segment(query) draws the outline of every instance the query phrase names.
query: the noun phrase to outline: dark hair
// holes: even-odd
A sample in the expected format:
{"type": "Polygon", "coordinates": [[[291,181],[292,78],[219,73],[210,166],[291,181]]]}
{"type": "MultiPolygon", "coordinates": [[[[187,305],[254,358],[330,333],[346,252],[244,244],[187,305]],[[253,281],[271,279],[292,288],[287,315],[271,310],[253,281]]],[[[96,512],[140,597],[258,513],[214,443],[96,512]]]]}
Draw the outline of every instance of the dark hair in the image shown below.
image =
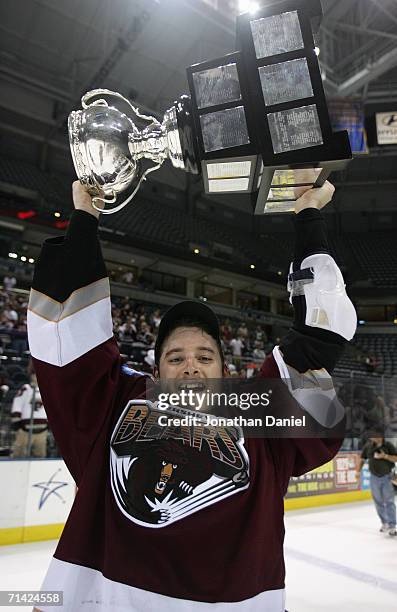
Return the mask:
{"type": "Polygon", "coordinates": [[[199,319],[195,319],[190,317],[182,317],[171,324],[167,330],[167,332],[162,341],[159,347],[158,352],[158,363],[155,363],[158,367],[161,356],[164,344],[171,334],[176,329],[181,327],[194,328],[199,328],[213,338],[216,342],[219,352],[223,368],[224,364],[224,357],[222,347],[219,338],[215,337],[211,328],[207,323],[199,319]]]}

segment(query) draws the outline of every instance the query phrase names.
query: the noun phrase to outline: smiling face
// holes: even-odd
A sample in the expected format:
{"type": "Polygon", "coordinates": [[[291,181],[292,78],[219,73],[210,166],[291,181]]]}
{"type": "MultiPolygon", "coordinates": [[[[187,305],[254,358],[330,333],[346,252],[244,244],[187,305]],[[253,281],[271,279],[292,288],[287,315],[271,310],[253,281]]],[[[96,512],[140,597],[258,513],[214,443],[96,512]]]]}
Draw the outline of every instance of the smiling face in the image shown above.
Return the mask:
{"type": "Polygon", "coordinates": [[[159,367],[159,373],[160,379],[175,379],[187,386],[201,380],[222,378],[223,373],[223,367],[221,357],[217,343],[214,338],[203,330],[197,327],[178,327],[170,333],[164,342],[160,358],[159,367]]]}

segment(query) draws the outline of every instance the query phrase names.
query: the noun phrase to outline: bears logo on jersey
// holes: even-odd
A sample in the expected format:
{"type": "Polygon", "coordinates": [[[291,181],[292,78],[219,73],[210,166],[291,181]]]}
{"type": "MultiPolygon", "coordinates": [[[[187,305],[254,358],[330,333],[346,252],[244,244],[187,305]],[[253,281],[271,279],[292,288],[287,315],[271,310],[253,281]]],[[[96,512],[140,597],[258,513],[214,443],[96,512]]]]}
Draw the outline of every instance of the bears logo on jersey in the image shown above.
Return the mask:
{"type": "MultiPolygon", "coordinates": [[[[241,428],[235,427],[215,427],[202,424],[187,426],[159,426],[158,417],[166,414],[149,401],[133,400],[127,404],[116,426],[111,439],[111,480],[113,493],[120,509],[132,522],[149,527],[160,527],[170,524],[249,487],[249,464],[241,428]]],[[[185,413],[193,414],[187,409],[185,413]]]]}

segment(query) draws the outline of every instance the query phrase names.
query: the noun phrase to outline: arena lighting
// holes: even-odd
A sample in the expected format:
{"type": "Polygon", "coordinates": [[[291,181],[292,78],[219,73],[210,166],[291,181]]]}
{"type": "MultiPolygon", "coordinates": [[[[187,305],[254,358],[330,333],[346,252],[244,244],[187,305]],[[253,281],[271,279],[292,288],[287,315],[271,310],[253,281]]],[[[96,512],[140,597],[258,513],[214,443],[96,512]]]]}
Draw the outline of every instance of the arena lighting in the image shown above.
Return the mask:
{"type": "Polygon", "coordinates": [[[252,265],[251,263],[250,268],[254,270],[255,269],[255,265],[253,263],[252,265]]]}
{"type": "Polygon", "coordinates": [[[21,256],[21,261],[26,262],[27,260],[26,256],[21,256]]]}
{"type": "Polygon", "coordinates": [[[15,253],[11,252],[7,255],[11,258],[16,259],[18,258],[18,255],[15,253]]]}
{"type": "Polygon", "coordinates": [[[55,211],[54,216],[58,218],[61,217],[61,213],[57,212],[56,213],[55,211]]]}
{"type": "Polygon", "coordinates": [[[35,258],[29,258],[28,262],[29,260],[29,263],[33,264],[35,260],[33,259],[35,258]]]}
{"type": "Polygon", "coordinates": [[[359,320],[358,323],[359,325],[363,325],[367,322],[364,320],[359,320]]]}
{"type": "Polygon", "coordinates": [[[197,248],[195,248],[194,251],[195,254],[199,254],[200,252],[201,251],[197,248]]]}
{"type": "Polygon", "coordinates": [[[239,0],[239,12],[243,13],[246,12],[254,13],[255,12],[259,9],[259,4],[250,0],[239,0]]]}

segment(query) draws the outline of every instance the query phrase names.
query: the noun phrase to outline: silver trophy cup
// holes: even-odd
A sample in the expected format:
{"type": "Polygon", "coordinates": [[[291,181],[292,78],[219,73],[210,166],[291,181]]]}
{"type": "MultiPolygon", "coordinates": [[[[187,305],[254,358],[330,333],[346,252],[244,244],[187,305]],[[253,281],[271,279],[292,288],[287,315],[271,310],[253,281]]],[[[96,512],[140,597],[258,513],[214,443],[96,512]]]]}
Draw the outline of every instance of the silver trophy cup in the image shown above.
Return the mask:
{"type": "Polygon", "coordinates": [[[69,115],[68,126],[71,151],[76,173],[81,183],[86,186],[93,197],[92,204],[95,209],[103,214],[112,214],[122,209],[135,195],[148,174],[158,169],[167,158],[174,167],[184,169],[185,166],[177,121],[177,103],[165,112],[161,124],[155,117],[144,115],[121,94],[105,89],[95,89],[82,96],[82,110],[74,111],[69,115]],[[128,190],[133,190],[124,200],[111,208],[98,207],[96,203],[115,204],[119,196],[128,190]],[[129,115],[122,111],[127,106],[129,115]],[[144,126],[139,130],[136,123],[144,126]]]}

